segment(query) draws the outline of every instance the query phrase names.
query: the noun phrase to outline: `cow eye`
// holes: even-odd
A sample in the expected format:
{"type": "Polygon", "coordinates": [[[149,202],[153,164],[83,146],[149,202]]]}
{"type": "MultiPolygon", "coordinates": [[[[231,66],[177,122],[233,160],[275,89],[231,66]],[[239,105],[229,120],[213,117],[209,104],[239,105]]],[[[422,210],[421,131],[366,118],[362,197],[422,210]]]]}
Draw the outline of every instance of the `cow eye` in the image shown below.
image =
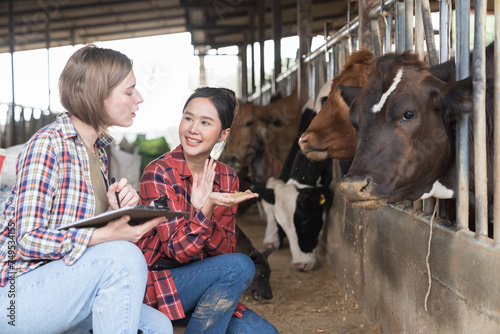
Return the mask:
{"type": "Polygon", "coordinates": [[[406,111],[403,117],[403,121],[409,121],[415,118],[417,114],[417,112],[413,110],[408,110],[410,111],[406,111]]]}
{"type": "Polygon", "coordinates": [[[249,120],[251,121],[247,121],[245,124],[245,127],[249,127],[253,126],[254,122],[253,120],[249,120]]]}

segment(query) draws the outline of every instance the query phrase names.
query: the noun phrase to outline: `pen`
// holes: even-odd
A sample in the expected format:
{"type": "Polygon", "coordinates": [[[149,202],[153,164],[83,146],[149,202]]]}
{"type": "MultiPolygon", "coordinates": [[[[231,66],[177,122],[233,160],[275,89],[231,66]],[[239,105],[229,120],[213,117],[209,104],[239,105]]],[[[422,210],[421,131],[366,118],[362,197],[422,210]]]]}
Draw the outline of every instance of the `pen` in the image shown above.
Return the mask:
{"type": "MultiPolygon", "coordinates": [[[[116,200],[117,200],[118,208],[121,208],[119,197],[119,196],[118,192],[115,192],[116,200]]],[[[112,178],[111,179],[111,184],[115,183],[116,181],[114,177],[112,178]]]]}

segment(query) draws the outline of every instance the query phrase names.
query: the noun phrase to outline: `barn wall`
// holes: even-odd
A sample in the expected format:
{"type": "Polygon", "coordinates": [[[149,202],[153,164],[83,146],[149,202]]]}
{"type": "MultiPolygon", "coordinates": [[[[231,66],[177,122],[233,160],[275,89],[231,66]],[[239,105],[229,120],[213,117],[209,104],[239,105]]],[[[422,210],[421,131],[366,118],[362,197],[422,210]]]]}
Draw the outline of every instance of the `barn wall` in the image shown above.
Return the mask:
{"type": "Polygon", "coordinates": [[[428,311],[424,308],[425,296],[429,287],[426,260],[430,228],[430,216],[423,216],[396,206],[385,206],[382,210],[370,211],[355,208],[344,202],[338,184],[333,184],[334,202],[321,240],[322,250],[319,254],[324,256],[340,282],[356,299],[371,322],[379,323],[382,333],[499,333],[500,325],[500,252],[486,241],[479,241],[473,238],[471,232],[454,232],[445,221],[433,222],[433,232],[429,262],[432,275],[431,290],[427,305],[428,311]]]}

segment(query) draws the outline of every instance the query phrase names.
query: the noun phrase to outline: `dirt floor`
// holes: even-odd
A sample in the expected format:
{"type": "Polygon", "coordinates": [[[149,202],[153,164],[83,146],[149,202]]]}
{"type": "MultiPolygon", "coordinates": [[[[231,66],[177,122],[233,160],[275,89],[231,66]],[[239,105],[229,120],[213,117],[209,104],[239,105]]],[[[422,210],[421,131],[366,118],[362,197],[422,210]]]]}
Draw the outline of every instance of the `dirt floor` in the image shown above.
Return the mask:
{"type": "MultiPolygon", "coordinates": [[[[271,268],[271,285],[273,292],[273,300],[253,300],[247,290],[240,301],[268,320],[283,334],[334,333],[350,333],[354,334],[369,333],[380,333],[378,326],[370,323],[352,296],[343,289],[336,280],[335,275],[325,262],[320,262],[317,268],[311,272],[297,272],[292,269],[290,251],[285,242],[284,248],[274,251],[268,258],[271,268]]],[[[256,205],[237,218],[236,222],[252,241],[256,249],[263,250],[262,242],[265,230],[265,220],[259,216],[256,205]]]]}
{"type": "MultiPolygon", "coordinates": [[[[298,272],[293,270],[291,266],[291,255],[285,239],[285,244],[283,248],[274,251],[268,258],[272,270],[270,283],[273,291],[273,299],[255,301],[247,290],[240,301],[257,313],[261,315],[273,324],[281,334],[348,333],[353,334],[380,333],[379,327],[375,324],[370,323],[352,296],[343,289],[336,280],[335,275],[328,266],[326,262],[320,262],[315,270],[311,272],[298,272]]],[[[256,249],[263,250],[262,242],[265,230],[265,220],[259,216],[257,208],[254,204],[242,215],[237,216],[236,222],[252,241],[256,249]]],[[[175,328],[175,334],[183,333],[183,328],[175,328]]]]}

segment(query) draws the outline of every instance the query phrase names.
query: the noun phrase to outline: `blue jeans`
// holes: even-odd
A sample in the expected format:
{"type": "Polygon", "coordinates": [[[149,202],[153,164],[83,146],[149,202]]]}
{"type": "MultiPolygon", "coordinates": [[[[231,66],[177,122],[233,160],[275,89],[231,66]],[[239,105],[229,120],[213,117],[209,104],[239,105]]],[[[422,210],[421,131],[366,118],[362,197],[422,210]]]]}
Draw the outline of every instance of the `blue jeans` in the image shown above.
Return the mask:
{"type": "Polygon", "coordinates": [[[171,273],[187,318],[173,322],[181,324],[187,322],[185,334],[212,333],[216,334],[231,333],[257,333],[261,334],[278,333],[276,329],[266,320],[248,308],[244,313],[243,319],[231,316],[240,298],[253,279],[255,271],[255,267],[252,261],[248,256],[238,253],[231,253],[207,258],[182,267],[171,269],[171,273]]]}
{"type": "Polygon", "coordinates": [[[87,333],[91,327],[94,334],[107,333],[129,333],[136,334],[139,327],[146,333],[174,333],[170,320],[160,312],[143,304],[147,275],[147,268],[143,254],[134,244],[124,241],[112,241],[89,247],[80,258],[71,266],[66,265],[62,259],[50,262],[16,278],[13,286],[8,284],[0,289],[0,327],[0,333],[87,333]],[[15,304],[15,327],[7,323],[13,319],[7,317],[7,308],[11,305],[13,300],[15,304]],[[15,290],[15,299],[9,296],[9,290],[15,290]]]}

